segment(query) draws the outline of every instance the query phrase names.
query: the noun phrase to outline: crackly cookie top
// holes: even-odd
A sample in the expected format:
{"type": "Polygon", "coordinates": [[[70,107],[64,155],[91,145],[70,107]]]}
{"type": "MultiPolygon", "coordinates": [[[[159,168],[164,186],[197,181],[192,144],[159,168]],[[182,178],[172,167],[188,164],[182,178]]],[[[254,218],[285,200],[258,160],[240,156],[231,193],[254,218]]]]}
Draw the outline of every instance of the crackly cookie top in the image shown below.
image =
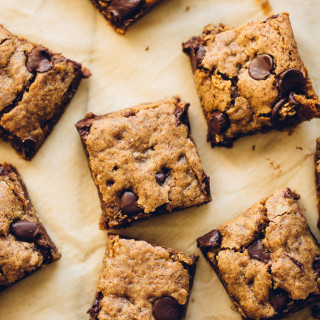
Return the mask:
{"type": "Polygon", "coordinates": [[[78,129],[86,150],[93,177],[99,191],[105,212],[102,222],[102,226],[106,225],[110,227],[151,215],[156,212],[163,212],[202,204],[211,200],[208,179],[203,171],[196,147],[191,137],[187,113],[188,105],[183,103],[176,99],[172,99],[151,104],[142,105],[100,117],[89,115],[76,125],[78,129]]]}
{"type": "Polygon", "coordinates": [[[14,35],[0,25],[0,82],[1,86],[0,99],[0,135],[7,139],[13,139],[21,144],[19,151],[27,158],[32,157],[35,152],[39,147],[55,122],[56,122],[64,107],[63,103],[68,100],[69,95],[68,91],[73,82],[82,77],[89,76],[89,71],[84,69],[82,73],[80,64],[65,58],[62,55],[53,53],[46,48],[14,35]],[[23,146],[29,149],[30,155],[24,153],[23,146]],[[52,120],[52,125],[48,123],[52,120]]]}
{"type": "Polygon", "coordinates": [[[27,274],[32,272],[39,268],[42,264],[47,264],[60,258],[60,255],[37,217],[34,209],[30,201],[25,187],[17,171],[9,164],[0,165],[0,291],[22,278],[27,274]]]}
{"type": "Polygon", "coordinates": [[[285,13],[272,17],[262,22],[252,22],[237,28],[233,28],[222,25],[217,26],[211,25],[207,26],[199,37],[193,37],[187,42],[183,44],[184,50],[190,57],[194,72],[195,81],[208,125],[208,138],[214,144],[228,144],[239,136],[275,126],[294,124],[319,116],[319,103],[318,98],[314,91],[306,68],[301,60],[291,26],[288,14],[285,13]]]}
{"type": "Polygon", "coordinates": [[[320,251],[319,246],[312,234],[297,202],[299,196],[287,188],[282,188],[266,199],[255,205],[243,214],[225,223],[203,237],[198,239],[198,243],[203,252],[207,254],[208,259],[211,260],[229,293],[233,298],[239,310],[243,316],[254,319],[269,318],[290,310],[295,303],[320,294],[320,251]]]}
{"type": "Polygon", "coordinates": [[[156,320],[167,319],[164,315],[166,312],[176,314],[174,318],[167,316],[170,319],[175,319],[180,320],[184,318],[186,306],[190,294],[191,282],[191,274],[190,270],[194,269],[195,257],[173,250],[158,246],[154,246],[144,241],[139,241],[131,239],[125,239],[115,235],[109,235],[109,249],[106,254],[97,289],[97,295],[98,299],[89,313],[91,314],[91,319],[107,320],[108,319],[135,319],[156,320]]]}

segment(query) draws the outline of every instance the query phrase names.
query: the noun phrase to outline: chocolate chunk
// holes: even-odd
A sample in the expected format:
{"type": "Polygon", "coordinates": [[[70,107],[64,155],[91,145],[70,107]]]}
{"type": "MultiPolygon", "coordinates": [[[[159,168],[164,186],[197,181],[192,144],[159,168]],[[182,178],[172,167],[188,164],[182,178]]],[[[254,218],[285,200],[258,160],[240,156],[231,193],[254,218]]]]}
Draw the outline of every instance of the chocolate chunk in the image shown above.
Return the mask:
{"type": "Polygon", "coordinates": [[[170,170],[166,168],[164,168],[163,167],[162,172],[156,174],[156,180],[158,184],[162,186],[167,178],[170,174],[170,170]]]}
{"type": "Polygon", "coordinates": [[[209,123],[215,134],[220,134],[224,132],[228,129],[230,125],[230,121],[228,117],[223,113],[219,111],[213,113],[212,114],[209,119],[209,123]]]}
{"type": "Polygon", "coordinates": [[[289,301],[289,297],[287,292],[281,289],[277,289],[275,290],[271,290],[269,294],[269,297],[270,303],[274,309],[277,313],[281,313],[286,307],[289,301]]]}
{"type": "Polygon", "coordinates": [[[15,222],[11,224],[11,232],[18,240],[28,242],[34,242],[36,238],[39,234],[40,228],[39,224],[33,222],[25,221],[21,221],[21,220],[15,222]]]}
{"type": "Polygon", "coordinates": [[[302,88],[302,87],[306,85],[306,80],[303,74],[300,70],[296,69],[288,69],[280,74],[279,86],[280,92],[284,95],[288,94],[293,91],[295,92],[302,88]]]}
{"type": "Polygon", "coordinates": [[[187,125],[189,130],[190,130],[190,125],[188,115],[188,110],[190,105],[188,104],[186,104],[184,108],[177,108],[174,112],[175,115],[177,119],[177,123],[176,125],[178,126],[182,124],[183,124],[187,125]]]}
{"type": "Polygon", "coordinates": [[[101,309],[100,302],[103,298],[103,296],[102,292],[97,292],[92,306],[87,312],[89,315],[95,319],[98,319],[98,316],[101,309]]]}
{"type": "Polygon", "coordinates": [[[137,202],[138,198],[133,192],[129,191],[125,191],[122,196],[121,198],[121,202],[120,204],[122,213],[127,214],[133,214],[143,210],[139,207],[137,202]]]}
{"type": "Polygon", "coordinates": [[[267,248],[263,245],[260,239],[258,239],[252,244],[247,249],[249,254],[251,258],[267,263],[270,261],[270,253],[267,248]]]}
{"type": "Polygon", "coordinates": [[[197,239],[197,242],[198,246],[202,251],[207,252],[211,250],[211,249],[215,249],[219,247],[221,243],[221,237],[222,239],[220,232],[217,230],[212,230],[212,231],[197,239]]]}
{"type": "Polygon", "coordinates": [[[294,92],[291,92],[289,95],[289,103],[295,105],[295,106],[299,106],[301,104],[295,99],[295,95],[294,92]]]}
{"type": "Polygon", "coordinates": [[[178,320],[182,318],[183,316],[184,310],[184,306],[180,305],[176,300],[170,297],[162,297],[155,302],[153,306],[153,315],[156,320],[178,320]]]}
{"type": "Polygon", "coordinates": [[[51,60],[52,56],[48,50],[42,46],[38,46],[32,50],[28,56],[27,61],[27,68],[29,72],[33,73],[37,71],[41,73],[47,72],[53,68],[53,63],[51,60]]]}
{"type": "Polygon", "coordinates": [[[286,99],[280,99],[274,106],[271,113],[271,118],[275,120],[276,118],[277,120],[277,117],[279,113],[279,112],[283,106],[287,101],[286,99]]]}
{"type": "Polygon", "coordinates": [[[312,317],[314,317],[316,319],[320,319],[320,307],[318,305],[314,305],[311,309],[312,313],[312,317]]]}
{"type": "Polygon", "coordinates": [[[319,276],[320,278],[320,257],[318,257],[320,256],[316,257],[313,263],[313,268],[318,278],[319,276]]]}
{"type": "Polygon", "coordinates": [[[300,199],[300,195],[294,192],[290,189],[288,188],[284,193],[284,197],[287,198],[296,200],[300,199]]]}
{"type": "Polygon", "coordinates": [[[126,25],[128,21],[128,20],[133,19],[135,15],[139,12],[139,11],[141,4],[142,6],[143,0],[118,0],[116,1],[111,1],[111,2],[107,10],[111,20],[117,25],[119,26],[126,25]]]}
{"type": "Polygon", "coordinates": [[[304,270],[304,265],[299,261],[291,256],[287,254],[284,254],[301,270],[301,272],[304,272],[305,268],[304,270]]]}
{"type": "Polygon", "coordinates": [[[201,63],[204,57],[206,52],[205,48],[201,45],[198,38],[197,37],[193,37],[192,39],[185,43],[183,43],[183,51],[190,57],[193,73],[201,63]]]}
{"type": "Polygon", "coordinates": [[[248,70],[250,77],[256,80],[264,80],[268,78],[270,74],[274,64],[273,61],[273,57],[267,54],[261,54],[259,55],[258,55],[252,60],[248,70]]]}

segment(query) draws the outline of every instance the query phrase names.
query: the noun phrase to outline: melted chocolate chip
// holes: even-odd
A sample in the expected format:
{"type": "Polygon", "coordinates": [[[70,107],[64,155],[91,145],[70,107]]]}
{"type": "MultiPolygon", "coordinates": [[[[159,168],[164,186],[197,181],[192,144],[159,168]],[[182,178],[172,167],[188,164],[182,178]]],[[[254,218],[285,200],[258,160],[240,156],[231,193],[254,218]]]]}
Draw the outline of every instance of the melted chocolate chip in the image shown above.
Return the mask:
{"type": "Polygon", "coordinates": [[[228,117],[223,113],[219,111],[213,113],[212,114],[209,119],[209,124],[210,122],[211,127],[215,134],[220,134],[224,132],[228,129],[230,125],[230,121],[228,117]]]}
{"type": "Polygon", "coordinates": [[[129,191],[125,191],[122,196],[120,205],[122,213],[127,214],[133,214],[143,210],[139,207],[137,202],[138,198],[133,192],[129,191]]]}
{"type": "Polygon", "coordinates": [[[272,119],[276,120],[280,111],[283,106],[287,101],[286,99],[280,99],[274,106],[272,110],[271,115],[272,119]]]}
{"type": "Polygon", "coordinates": [[[159,299],[153,304],[153,315],[156,320],[179,320],[183,317],[184,313],[184,306],[180,305],[176,300],[170,297],[163,297],[159,299]]]}
{"type": "Polygon", "coordinates": [[[198,238],[197,241],[198,246],[202,251],[207,252],[211,250],[212,249],[216,249],[220,246],[221,242],[221,237],[222,239],[220,232],[217,230],[212,230],[212,231],[208,233],[203,236],[198,238]]]}
{"type": "Polygon", "coordinates": [[[304,265],[299,261],[291,256],[287,254],[284,254],[301,270],[301,272],[304,272],[305,268],[304,270],[304,265]]]}
{"type": "Polygon", "coordinates": [[[143,0],[119,0],[115,1],[111,1],[107,11],[113,23],[119,26],[126,25],[124,26],[128,25],[129,20],[133,19],[134,17],[138,12],[143,2],[143,0]]]}
{"type": "Polygon", "coordinates": [[[17,221],[11,224],[11,232],[18,240],[28,242],[34,242],[37,237],[38,236],[40,231],[40,227],[39,224],[33,222],[25,221],[17,221]]]}
{"type": "Polygon", "coordinates": [[[313,264],[313,268],[318,278],[319,276],[320,278],[320,258],[319,256],[315,258],[313,264]]]}
{"type": "Polygon", "coordinates": [[[163,167],[162,172],[156,174],[156,180],[158,184],[162,186],[167,178],[170,174],[170,170],[166,168],[164,168],[163,167]]]}
{"type": "Polygon", "coordinates": [[[205,47],[203,47],[200,43],[199,38],[195,37],[192,38],[192,39],[185,43],[183,43],[183,51],[190,57],[193,73],[201,63],[204,57],[206,52],[205,47]]]}
{"type": "Polygon", "coordinates": [[[32,50],[28,56],[27,61],[27,69],[32,73],[37,72],[35,71],[42,73],[46,72],[52,69],[54,65],[52,61],[51,60],[52,56],[49,51],[45,48],[41,46],[38,46],[32,50]]]}
{"type": "Polygon", "coordinates": [[[299,90],[304,86],[306,85],[306,80],[303,74],[300,70],[296,69],[288,69],[280,74],[279,86],[280,92],[284,95],[289,94],[289,92],[295,92],[299,90]]]}
{"type": "Polygon", "coordinates": [[[188,104],[183,108],[177,108],[174,112],[175,115],[177,119],[177,123],[176,125],[178,126],[182,124],[184,124],[188,126],[188,127],[190,131],[190,126],[189,122],[188,113],[189,104],[188,104]]]}
{"type": "Polygon", "coordinates": [[[259,55],[258,55],[252,60],[248,70],[250,77],[256,80],[264,80],[268,78],[271,73],[271,71],[273,68],[274,63],[273,62],[273,57],[267,54],[261,54],[259,55]]]}
{"type": "Polygon", "coordinates": [[[291,92],[289,95],[289,103],[295,105],[295,106],[299,106],[301,104],[295,99],[295,95],[294,92],[291,92]]]}
{"type": "Polygon", "coordinates": [[[286,307],[289,301],[289,297],[287,292],[281,289],[277,289],[275,290],[271,290],[269,294],[269,297],[270,303],[274,309],[277,313],[281,313],[286,307]]]}
{"type": "Polygon", "coordinates": [[[249,254],[251,258],[267,263],[270,261],[270,253],[267,248],[263,245],[260,239],[258,239],[252,244],[247,249],[249,254]]]}

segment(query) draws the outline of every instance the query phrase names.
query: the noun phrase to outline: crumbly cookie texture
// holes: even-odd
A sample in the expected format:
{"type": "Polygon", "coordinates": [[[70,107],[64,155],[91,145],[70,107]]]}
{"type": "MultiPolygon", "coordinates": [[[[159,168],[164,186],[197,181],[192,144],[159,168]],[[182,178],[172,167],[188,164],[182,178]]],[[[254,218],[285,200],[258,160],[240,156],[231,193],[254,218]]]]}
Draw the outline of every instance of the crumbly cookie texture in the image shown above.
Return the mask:
{"type": "Polygon", "coordinates": [[[30,160],[36,153],[60,117],[78,87],[81,78],[90,76],[90,72],[78,63],[65,58],[61,55],[53,53],[46,48],[14,35],[0,25],[0,81],[1,85],[0,100],[0,137],[11,142],[12,146],[26,159],[30,160]]]}
{"type": "Polygon", "coordinates": [[[319,217],[318,220],[318,227],[320,230],[320,139],[319,137],[316,141],[315,163],[315,169],[316,187],[317,198],[318,212],[319,217]]]}
{"type": "Polygon", "coordinates": [[[222,24],[218,26],[208,25],[200,36],[192,38],[183,45],[183,50],[190,58],[194,74],[195,81],[208,127],[208,140],[212,145],[231,146],[233,141],[242,136],[255,133],[296,126],[300,122],[320,116],[320,103],[314,90],[306,68],[301,60],[291,26],[288,14],[283,13],[272,17],[262,22],[251,22],[239,28],[231,28],[222,24]]]}
{"type": "Polygon", "coordinates": [[[109,234],[109,248],[106,253],[93,305],[88,311],[91,320],[105,320],[112,319],[116,320],[127,319],[162,320],[180,320],[184,319],[193,281],[196,264],[198,257],[164,247],[152,245],[144,241],[123,238],[117,235],[109,234]]]}
{"type": "Polygon", "coordinates": [[[90,114],[76,124],[86,152],[93,179],[99,191],[103,212],[100,222],[101,229],[121,227],[140,219],[144,219],[153,215],[203,204],[211,200],[209,181],[202,168],[200,159],[191,136],[187,110],[189,105],[182,102],[177,98],[142,105],[103,116],[90,114]]]}
{"type": "Polygon", "coordinates": [[[162,0],[90,0],[93,4],[104,17],[112,24],[116,31],[120,34],[125,34],[126,30],[135,22],[147,13],[162,0]]]}
{"type": "Polygon", "coordinates": [[[27,275],[52,262],[60,259],[60,254],[37,217],[28,195],[26,188],[19,174],[14,167],[8,164],[4,164],[0,166],[0,291],[10,286],[27,275]]]}
{"type": "Polygon", "coordinates": [[[268,198],[259,202],[241,215],[225,223],[202,237],[198,238],[198,245],[207,259],[212,265],[238,310],[245,319],[272,319],[280,317],[287,313],[298,310],[311,303],[320,299],[320,250],[319,245],[310,230],[297,201],[301,197],[287,188],[281,188],[268,198]]]}

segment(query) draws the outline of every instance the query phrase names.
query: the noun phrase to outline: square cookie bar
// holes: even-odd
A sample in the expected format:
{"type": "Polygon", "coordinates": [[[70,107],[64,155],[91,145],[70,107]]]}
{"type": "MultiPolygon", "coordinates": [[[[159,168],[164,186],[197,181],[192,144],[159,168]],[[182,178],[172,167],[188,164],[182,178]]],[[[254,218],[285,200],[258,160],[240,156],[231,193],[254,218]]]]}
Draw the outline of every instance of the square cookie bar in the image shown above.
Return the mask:
{"type": "Polygon", "coordinates": [[[59,119],[76,90],[81,79],[90,75],[89,71],[76,62],[65,58],[61,55],[53,53],[46,48],[14,35],[0,25],[0,81],[1,85],[0,98],[0,137],[11,142],[12,146],[26,159],[30,160],[36,153],[59,119]]]}
{"type": "Polygon", "coordinates": [[[41,223],[38,218],[29,198],[26,188],[19,174],[14,167],[8,164],[0,165],[0,291],[10,286],[20,279],[24,278],[35,271],[55,261],[60,259],[60,254],[41,223]]]}
{"type": "Polygon", "coordinates": [[[187,113],[189,105],[176,98],[148,104],[144,104],[131,108],[101,116],[89,114],[75,125],[79,133],[88,158],[89,166],[100,196],[103,213],[100,220],[101,229],[123,227],[137,220],[148,218],[153,215],[203,204],[211,200],[209,181],[202,168],[200,159],[195,145],[190,134],[190,127],[187,113]]]}
{"type": "Polygon", "coordinates": [[[262,22],[251,22],[239,28],[231,28],[222,24],[218,26],[208,25],[200,36],[191,38],[188,42],[183,44],[183,50],[190,57],[196,85],[208,127],[208,140],[212,145],[231,146],[233,141],[242,136],[255,133],[295,126],[301,122],[320,116],[320,103],[314,90],[306,68],[301,60],[294,37],[288,14],[284,13],[272,17],[262,22]]]}
{"type": "Polygon", "coordinates": [[[117,235],[109,234],[109,248],[106,253],[97,288],[97,292],[92,307],[87,311],[90,315],[90,320],[125,319],[168,320],[180,320],[184,319],[191,290],[198,257],[168,248],[152,245],[144,241],[123,238],[117,235]]]}
{"type": "Polygon", "coordinates": [[[93,4],[98,10],[112,25],[119,34],[124,34],[128,28],[130,26],[151,10],[152,8],[158,4],[162,0],[90,0],[93,4]]]}
{"type": "Polygon", "coordinates": [[[282,317],[284,314],[298,310],[314,301],[320,300],[320,250],[319,245],[308,227],[307,221],[300,208],[297,201],[301,197],[287,188],[281,188],[269,197],[254,205],[244,213],[220,226],[197,240],[201,250],[213,267],[239,312],[246,319],[274,319],[282,317]]]}

